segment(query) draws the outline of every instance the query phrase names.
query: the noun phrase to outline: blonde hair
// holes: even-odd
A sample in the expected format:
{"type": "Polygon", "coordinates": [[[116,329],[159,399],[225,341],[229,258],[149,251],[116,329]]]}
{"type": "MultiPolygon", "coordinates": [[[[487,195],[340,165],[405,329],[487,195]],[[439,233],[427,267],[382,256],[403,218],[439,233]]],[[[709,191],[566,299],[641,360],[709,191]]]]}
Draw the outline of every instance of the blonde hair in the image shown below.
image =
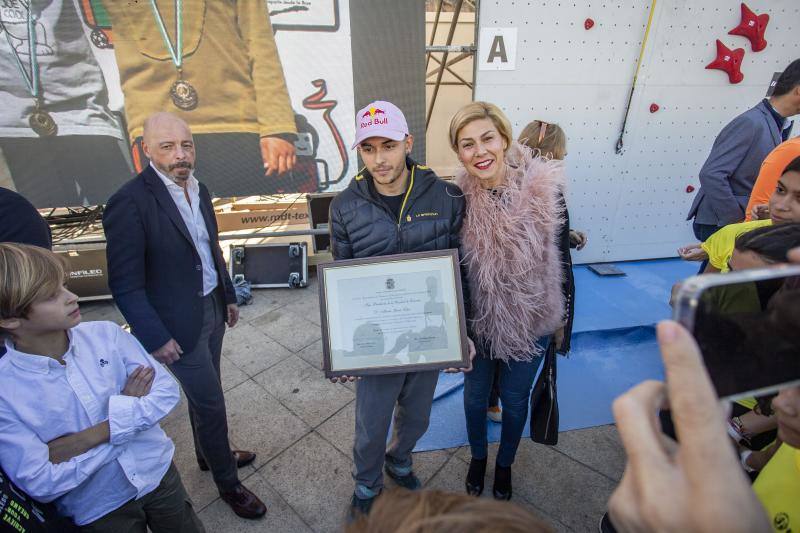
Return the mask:
{"type": "MultiPolygon", "coordinates": [[[[0,243],[0,319],[25,318],[34,303],[48,298],[60,290],[67,277],[64,260],[49,250],[32,245],[11,243],[0,243]]],[[[0,335],[7,334],[1,327],[0,335]]]]}
{"type": "Polygon", "coordinates": [[[511,124],[506,116],[498,106],[487,102],[477,101],[467,104],[458,110],[451,120],[449,130],[449,138],[452,149],[457,152],[458,132],[465,126],[473,121],[487,118],[491,120],[500,134],[506,142],[506,147],[510,146],[513,139],[511,124]]]}
{"type": "Polygon", "coordinates": [[[519,137],[518,142],[527,146],[545,158],[558,160],[563,160],[566,155],[566,136],[563,130],[558,124],[550,123],[539,120],[534,120],[527,125],[522,131],[519,137]]]}
{"type": "Polygon", "coordinates": [[[361,516],[345,529],[346,533],[460,533],[468,531],[472,533],[487,533],[501,531],[511,533],[535,533],[553,531],[544,521],[527,510],[515,504],[486,498],[478,498],[465,494],[431,490],[411,491],[403,489],[396,489],[386,492],[377,498],[369,514],[361,516]]]}

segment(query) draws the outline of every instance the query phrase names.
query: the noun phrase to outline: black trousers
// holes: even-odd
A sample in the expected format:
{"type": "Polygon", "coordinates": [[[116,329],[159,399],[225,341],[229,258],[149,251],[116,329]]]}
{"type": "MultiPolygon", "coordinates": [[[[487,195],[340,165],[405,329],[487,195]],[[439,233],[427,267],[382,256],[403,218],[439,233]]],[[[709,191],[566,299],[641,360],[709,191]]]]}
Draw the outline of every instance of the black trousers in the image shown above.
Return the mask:
{"type": "Polygon", "coordinates": [[[230,490],[238,484],[237,465],[229,444],[226,408],[222,386],[220,365],[222,344],[225,328],[222,301],[218,293],[220,289],[216,289],[203,298],[203,323],[197,345],[192,351],[181,355],[180,359],[170,365],[170,369],[179,381],[188,401],[190,418],[197,457],[204,459],[209,466],[216,484],[223,490],[230,490]]]}

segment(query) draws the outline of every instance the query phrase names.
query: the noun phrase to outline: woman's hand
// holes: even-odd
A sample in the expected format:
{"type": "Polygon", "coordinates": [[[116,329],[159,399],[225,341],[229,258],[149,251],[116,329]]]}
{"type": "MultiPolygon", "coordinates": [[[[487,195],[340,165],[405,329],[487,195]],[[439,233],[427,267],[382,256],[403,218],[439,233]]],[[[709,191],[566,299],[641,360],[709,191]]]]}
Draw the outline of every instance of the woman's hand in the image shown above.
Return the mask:
{"type": "Polygon", "coordinates": [[[444,370],[445,373],[458,373],[460,372],[467,373],[472,371],[472,363],[476,355],[476,350],[472,339],[468,337],[467,339],[468,343],[468,346],[470,363],[468,367],[463,369],[459,368],[449,368],[444,370]]]}
{"type": "Polygon", "coordinates": [[[569,230],[569,236],[570,246],[575,247],[579,251],[583,249],[587,243],[588,239],[586,233],[581,231],[575,230],[569,230]]]}

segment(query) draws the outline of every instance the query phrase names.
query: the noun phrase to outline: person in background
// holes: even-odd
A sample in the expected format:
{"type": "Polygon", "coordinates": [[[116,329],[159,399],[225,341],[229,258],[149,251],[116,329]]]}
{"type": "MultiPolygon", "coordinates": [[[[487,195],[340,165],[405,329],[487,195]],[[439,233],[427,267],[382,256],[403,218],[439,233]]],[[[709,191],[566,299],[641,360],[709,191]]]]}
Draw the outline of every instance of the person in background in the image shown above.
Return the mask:
{"type": "MultiPolygon", "coordinates": [[[[725,414],[719,403],[696,343],[689,332],[675,322],[665,321],[658,325],[658,339],[665,368],[666,382],[648,381],[640,384],[615,400],[612,408],[628,458],[624,476],[608,502],[612,529],[621,532],[654,531],[673,531],[754,533],[793,530],[800,521],[797,503],[800,497],[800,386],[783,388],[772,401],[778,424],[778,436],[784,443],[759,476],[751,489],[732,448],[718,445],[726,439],[725,414]],[[653,414],[668,398],[677,430],[682,437],[680,444],[665,437],[653,421],[653,414]]],[[[795,321],[787,326],[797,331],[799,297],[787,300],[794,305],[795,312],[786,314],[795,321]]],[[[800,265],[800,247],[786,254],[790,262],[800,265]]],[[[789,288],[798,290],[796,282],[789,288]]]]}
{"type": "Polygon", "coordinates": [[[768,206],[769,200],[776,187],[780,177],[789,163],[800,156],[800,137],[796,137],[782,143],[769,154],[762,165],[751,194],[745,211],[746,215],[745,221],[768,219],[768,206]]]}
{"type": "Polygon", "coordinates": [[[0,187],[0,242],[11,242],[35,245],[51,250],[52,244],[51,231],[46,221],[31,203],[23,196],[12,190],[0,187]]]}
{"type": "MultiPolygon", "coordinates": [[[[770,445],[775,438],[776,418],[770,415],[769,402],[760,401],[755,398],[745,398],[733,402],[728,424],[728,434],[739,446],[742,465],[748,473],[753,474],[763,467],[778,447],[770,445]]],[[[735,248],[729,262],[729,270],[735,272],[757,268],[764,268],[785,263],[787,252],[791,249],[800,246],[800,223],[788,223],[779,225],[758,228],[741,235],[736,239],[735,248]]],[[[715,292],[722,298],[727,297],[735,300],[727,310],[745,311],[749,308],[760,309],[760,300],[769,298],[769,293],[757,294],[754,288],[751,295],[743,290],[734,288],[728,294],[723,289],[715,292]]],[[[718,301],[714,306],[723,311],[729,307],[718,301]]],[[[666,425],[666,431],[670,432],[670,426],[666,425]]]]}
{"type": "Polygon", "coordinates": [[[738,116],[725,127],[716,138],[710,153],[699,174],[700,187],[686,219],[693,220],[693,228],[696,238],[705,242],[711,235],[724,226],[743,221],[746,214],[745,209],[761,165],[769,153],[782,142],[788,139],[793,124],[788,118],[800,113],[800,59],[796,59],[786,68],[778,79],[772,96],[763,100],[754,107],[738,116]]]}
{"type": "Polygon", "coordinates": [[[44,502],[54,501],[60,514],[72,519],[83,531],[115,533],[123,531],[137,531],[201,533],[205,530],[195,513],[172,459],[175,447],[158,424],[179,402],[179,388],[173,377],[144,350],[134,337],[112,322],[82,322],[76,296],[65,288],[66,274],[63,261],[53,253],[36,246],[0,243],[0,333],[8,352],[0,361],[0,463],[10,479],[33,497],[44,502]]]}
{"type": "MultiPolygon", "coordinates": [[[[565,191],[562,189],[559,202],[563,204],[565,222],[559,234],[558,240],[565,268],[564,293],[567,297],[567,311],[565,324],[562,330],[557,330],[556,334],[557,352],[563,354],[569,353],[570,348],[570,340],[574,316],[574,307],[575,287],[572,272],[572,259],[570,249],[582,250],[588,242],[587,234],[583,231],[571,229],[569,215],[565,198],[565,191]]],[[[535,120],[524,127],[519,136],[518,142],[527,146],[544,158],[563,162],[567,155],[567,142],[565,132],[558,124],[553,124],[540,120],[535,120]]]]}
{"type": "Polygon", "coordinates": [[[467,198],[467,209],[462,236],[463,256],[470,293],[471,312],[468,316],[468,328],[478,351],[471,372],[464,374],[464,404],[471,457],[465,485],[468,493],[475,496],[482,494],[488,457],[486,416],[497,360],[501,361],[499,385],[503,408],[501,438],[496,462],[493,494],[496,499],[507,500],[512,497],[511,469],[528,416],[529,397],[535,375],[554,333],[564,325],[565,297],[562,291],[564,266],[558,240],[563,222],[563,202],[559,201],[564,182],[563,163],[537,156],[528,148],[514,141],[509,120],[497,106],[484,102],[473,102],[458,110],[450,122],[449,141],[463,167],[455,178],[467,198]]]}
{"type": "Polygon", "coordinates": [[[789,163],[785,168],[769,201],[766,220],[753,220],[726,226],[715,233],[702,243],[689,245],[679,249],[678,253],[683,259],[695,261],[709,260],[703,272],[726,272],[734,248],[734,244],[737,237],[749,231],[762,227],[793,222],[800,222],[800,156],[789,163]]]}
{"type": "MultiPolygon", "coordinates": [[[[571,229],[568,212],[564,198],[566,192],[561,190],[561,199],[563,205],[565,222],[558,236],[559,247],[562,253],[562,260],[565,266],[564,271],[564,284],[563,291],[567,299],[566,304],[567,309],[564,327],[556,331],[555,339],[558,353],[565,354],[569,353],[574,313],[575,284],[572,269],[572,260],[570,249],[582,250],[588,242],[585,232],[571,229]]],[[[534,120],[525,126],[519,136],[518,142],[530,148],[537,154],[544,158],[559,161],[564,160],[567,154],[567,140],[563,129],[557,124],[553,124],[540,120],[534,120]]],[[[502,412],[499,402],[499,372],[496,371],[487,414],[490,420],[499,423],[502,419],[502,412]]]]}

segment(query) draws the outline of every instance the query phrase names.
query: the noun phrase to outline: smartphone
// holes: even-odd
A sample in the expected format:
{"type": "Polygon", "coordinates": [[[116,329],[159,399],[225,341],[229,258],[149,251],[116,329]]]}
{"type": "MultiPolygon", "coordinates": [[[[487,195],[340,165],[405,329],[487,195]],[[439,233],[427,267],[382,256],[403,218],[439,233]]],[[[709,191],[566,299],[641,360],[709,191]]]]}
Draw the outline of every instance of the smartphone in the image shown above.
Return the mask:
{"type": "Polygon", "coordinates": [[[780,265],[772,268],[762,268],[722,274],[709,274],[688,278],[682,285],[675,300],[673,317],[693,334],[701,350],[705,365],[719,397],[732,400],[771,394],[787,386],[800,386],[800,265],[780,265]]]}

